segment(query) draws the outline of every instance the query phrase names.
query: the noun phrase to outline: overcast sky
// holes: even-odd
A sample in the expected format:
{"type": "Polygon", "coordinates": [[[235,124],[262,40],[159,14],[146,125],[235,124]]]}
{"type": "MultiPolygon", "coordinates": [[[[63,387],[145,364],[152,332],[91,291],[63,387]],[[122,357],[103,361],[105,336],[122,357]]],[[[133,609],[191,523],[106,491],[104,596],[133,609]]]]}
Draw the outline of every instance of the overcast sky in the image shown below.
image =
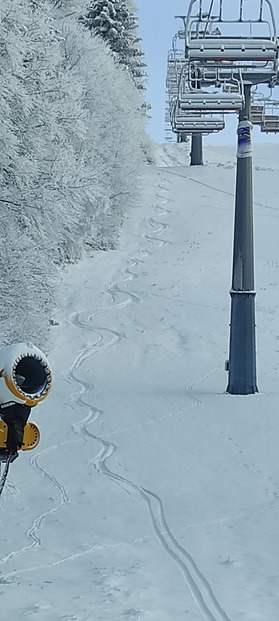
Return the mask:
{"type": "MultiPolygon", "coordinates": [[[[165,84],[167,55],[172,43],[172,38],[182,24],[181,20],[175,19],[174,15],[183,15],[187,14],[188,0],[133,0],[138,9],[139,27],[139,33],[142,39],[142,47],[145,54],[145,60],[147,64],[148,81],[147,86],[147,99],[152,105],[151,113],[152,117],[148,126],[148,130],[153,140],[158,143],[165,142],[166,137],[165,126],[165,84]]],[[[233,143],[235,139],[237,120],[235,115],[227,115],[226,122],[226,130],[205,139],[211,143],[233,143]]],[[[279,134],[266,136],[260,133],[259,128],[254,128],[253,137],[255,141],[279,141],[279,134]]],[[[277,21],[279,27],[279,0],[273,0],[273,6],[277,21]]],[[[279,100],[279,86],[276,93],[279,100]]]]}

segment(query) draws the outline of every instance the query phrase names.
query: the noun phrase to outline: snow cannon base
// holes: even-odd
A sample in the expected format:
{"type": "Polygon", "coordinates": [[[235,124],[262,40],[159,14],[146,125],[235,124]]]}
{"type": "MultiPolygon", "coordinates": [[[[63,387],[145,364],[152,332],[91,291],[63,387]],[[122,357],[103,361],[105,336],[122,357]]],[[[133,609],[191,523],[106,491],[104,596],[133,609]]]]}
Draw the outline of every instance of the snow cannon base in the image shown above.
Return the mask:
{"type": "MultiPolygon", "coordinates": [[[[25,426],[24,430],[23,443],[21,447],[17,449],[22,451],[30,450],[34,449],[39,444],[40,438],[40,433],[38,428],[33,422],[28,422],[25,426]]],[[[0,420],[0,449],[6,448],[6,443],[8,432],[8,427],[4,421],[0,420]]]]}

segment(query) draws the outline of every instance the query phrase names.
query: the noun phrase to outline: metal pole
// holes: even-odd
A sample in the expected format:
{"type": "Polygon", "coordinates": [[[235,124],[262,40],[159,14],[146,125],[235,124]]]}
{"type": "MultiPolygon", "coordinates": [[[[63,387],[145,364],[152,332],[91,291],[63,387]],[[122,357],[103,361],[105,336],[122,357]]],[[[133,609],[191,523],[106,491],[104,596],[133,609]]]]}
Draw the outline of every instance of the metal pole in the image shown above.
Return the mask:
{"type": "Polygon", "coordinates": [[[199,134],[192,134],[191,143],[191,154],[190,152],[191,158],[190,165],[203,165],[203,161],[202,142],[202,134],[198,133],[199,134]]]}
{"type": "Polygon", "coordinates": [[[187,134],[185,133],[179,133],[177,136],[177,141],[178,143],[187,142],[188,140],[187,134]]]}
{"type": "Polygon", "coordinates": [[[231,394],[247,395],[258,392],[256,373],[256,350],[255,317],[254,263],[253,236],[253,197],[251,124],[250,120],[251,106],[251,85],[245,85],[245,106],[239,115],[236,186],[234,235],[232,285],[230,293],[231,299],[230,346],[228,370],[229,374],[227,392],[231,394]]]}

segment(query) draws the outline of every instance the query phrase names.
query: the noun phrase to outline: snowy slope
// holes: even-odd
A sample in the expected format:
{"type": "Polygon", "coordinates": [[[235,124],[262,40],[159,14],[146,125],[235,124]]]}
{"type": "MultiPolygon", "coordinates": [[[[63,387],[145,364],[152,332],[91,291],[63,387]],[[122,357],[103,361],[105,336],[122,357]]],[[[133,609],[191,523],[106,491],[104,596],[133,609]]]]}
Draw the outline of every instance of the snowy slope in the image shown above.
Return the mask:
{"type": "Polygon", "coordinates": [[[42,621],[255,621],[275,621],[278,616],[279,593],[278,554],[279,467],[278,460],[279,331],[278,308],[279,253],[277,228],[279,209],[277,200],[279,148],[275,145],[254,148],[258,365],[260,394],[243,397],[227,395],[224,366],[228,345],[235,155],[234,147],[206,147],[204,167],[188,167],[187,145],[171,145],[160,148],[157,168],[149,168],[143,179],[143,205],[131,212],[124,225],[118,250],[98,253],[67,270],[61,282],[60,310],[54,330],[56,345],[49,357],[53,365],[55,381],[51,396],[33,413],[43,435],[39,446],[33,453],[21,455],[11,468],[10,479],[0,504],[2,541],[0,561],[1,619],[15,621],[20,617],[42,621]]]}

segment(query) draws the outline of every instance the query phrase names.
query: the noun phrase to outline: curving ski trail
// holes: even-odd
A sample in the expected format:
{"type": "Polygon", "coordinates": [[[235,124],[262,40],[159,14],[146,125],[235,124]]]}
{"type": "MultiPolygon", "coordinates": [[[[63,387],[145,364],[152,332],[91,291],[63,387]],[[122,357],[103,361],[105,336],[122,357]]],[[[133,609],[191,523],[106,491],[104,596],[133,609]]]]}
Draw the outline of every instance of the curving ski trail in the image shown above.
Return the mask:
{"type": "MultiPolygon", "coordinates": [[[[126,336],[107,327],[99,327],[92,322],[97,312],[85,315],[85,310],[82,319],[79,312],[72,314],[71,319],[75,326],[96,333],[96,340],[81,351],[70,368],[66,372],[67,377],[79,385],[79,392],[74,397],[76,404],[86,409],[87,415],[72,426],[73,431],[81,435],[87,441],[97,442],[100,446],[98,453],[89,463],[96,472],[109,478],[122,488],[126,493],[139,495],[143,500],[147,508],[152,528],[160,544],[166,553],[176,564],[182,573],[186,585],[196,605],[207,621],[231,621],[219,603],[209,583],[198,567],[190,553],[179,543],[172,533],[166,519],[162,500],[154,491],[147,489],[128,477],[118,474],[108,467],[108,463],[111,458],[116,456],[118,450],[116,445],[92,431],[92,425],[105,414],[101,409],[93,407],[86,401],[86,395],[94,391],[94,386],[90,383],[81,380],[77,373],[87,358],[97,353],[104,347],[115,346],[120,340],[126,336]]],[[[131,282],[138,277],[132,270],[139,265],[143,266],[143,257],[151,255],[142,249],[140,261],[131,257],[126,268],[119,269],[119,281],[112,284],[105,290],[110,296],[110,304],[105,307],[107,311],[120,310],[129,304],[139,304],[143,299],[133,292],[122,288],[122,284],[131,282]],[[119,300],[120,295],[125,297],[119,300]]],[[[159,237],[168,229],[168,224],[157,221],[153,216],[146,220],[153,233],[144,234],[143,238],[147,242],[161,246],[172,243],[159,237]]],[[[193,386],[198,382],[203,382],[204,378],[191,383],[186,388],[194,402],[190,407],[198,407],[201,403],[200,399],[192,393],[193,386]]],[[[156,204],[156,211],[160,211],[160,216],[164,217],[171,212],[156,204]]],[[[169,203],[168,199],[157,194],[160,200],[169,203]]],[[[166,187],[160,186],[160,189],[166,191],[166,187]]]]}
{"type": "Polygon", "coordinates": [[[171,532],[164,514],[163,503],[160,497],[152,491],[146,489],[128,478],[118,474],[109,469],[106,462],[117,452],[117,447],[113,444],[96,435],[88,430],[87,425],[93,422],[94,416],[88,416],[80,425],[76,425],[76,429],[90,437],[101,444],[101,449],[95,458],[90,462],[95,471],[108,477],[113,480],[122,487],[127,487],[140,495],[146,503],[151,520],[152,527],[157,538],[167,554],[174,560],[181,570],[186,584],[196,604],[205,617],[209,621],[231,621],[220,605],[212,590],[211,586],[197,566],[189,552],[181,546],[171,532]],[[152,505],[152,500],[155,504],[158,512],[158,517],[152,505]]]}
{"type": "Polygon", "coordinates": [[[54,477],[48,474],[38,463],[39,457],[44,453],[57,448],[55,445],[54,447],[50,447],[32,457],[30,461],[31,466],[43,477],[50,481],[53,486],[58,490],[60,498],[59,503],[54,507],[38,515],[34,520],[32,525],[26,533],[27,537],[31,542],[30,544],[11,552],[0,559],[0,564],[4,564],[10,560],[16,558],[23,553],[33,548],[41,545],[42,541],[38,534],[41,526],[46,517],[56,512],[66,504],[69,502],[68,496],[65,487],[54,477]]]}

